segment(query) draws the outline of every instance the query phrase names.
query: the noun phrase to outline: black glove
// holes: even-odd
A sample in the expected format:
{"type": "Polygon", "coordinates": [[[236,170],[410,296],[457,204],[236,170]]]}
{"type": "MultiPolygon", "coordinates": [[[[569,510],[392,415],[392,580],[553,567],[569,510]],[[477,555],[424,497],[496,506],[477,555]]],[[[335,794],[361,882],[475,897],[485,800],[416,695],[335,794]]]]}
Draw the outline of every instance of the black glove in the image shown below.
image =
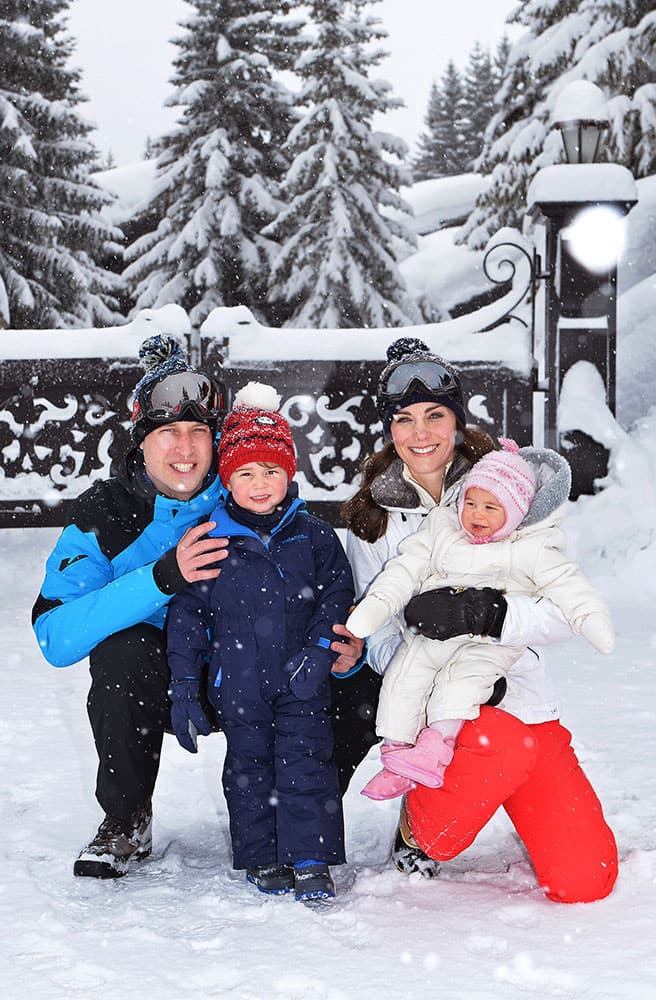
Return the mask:
{"type": "Polygon", "coordinates": [[[425,592],[412,598],[405,609],[406,622],[411,629],[427,638],[443,640],[463,635],[479,635],[500,638],[507,610],[507,601],[499,590],[487,587],[482,589],[470,588],[458,590],[454,588],[443,588],[425,592]]]}

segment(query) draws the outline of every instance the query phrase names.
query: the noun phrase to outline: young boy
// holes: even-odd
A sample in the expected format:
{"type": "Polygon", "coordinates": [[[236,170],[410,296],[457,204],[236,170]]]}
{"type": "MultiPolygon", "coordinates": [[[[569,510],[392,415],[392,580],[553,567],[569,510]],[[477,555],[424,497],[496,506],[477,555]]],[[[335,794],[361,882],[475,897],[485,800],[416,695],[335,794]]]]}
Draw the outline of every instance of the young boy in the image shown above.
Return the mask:
{"type": "Polygon", "coordinates": [[[342,807],[336,769],[333,763],[328,677],[337,655],[330,650],[333,624],[344,622],[354,597],[352,574],[342,547],[330,525],[308,514],[292,480],[297,468],[290,426],[278,411],[279,398],[273,387],[251,382],[236,395],[234,408],[224,421],[218,449],[218,472],[229,493],[224,508],[218,507],[210,517],[217,524],[210,534],[231,539],[218,579],[190,586],[171,601],[167,627],[167,644],[171,676],[172,720],[179,743],[193,752],[195,731],[210,732],[199,704],[199,677],[204,660],[209,662],[209,698],[228,742],[222,783],[229,810],[234,868],[247,870],[247,879],[263,892],[278,894],[294,891],[298,900],[334,897],[335,891],[328,865],[344,863],[342,807]]]}
{"type": "MultiPolygon", "coordinates": [[[[491,452],[480,459],[463,480],[456,508],[434,508],[418,531],[399,546],[399,554],[387,563],[346,623],[355,636],[370,635],[402,609],[416,592],[447,586],[468,588],[489,586],[509,592],[546,596],[561,609],[574,631],[588,639],[600,652],[611,653],[615,636],[605,602],[573,562],[565,557],[563,532],[559,526],[571,481],[570,467],[562,457],[548,449],[518,449],[516,443],[501,439],[504,450],[491,452]]],[[[461,636],[441,642],[407,631],[384,676],[375,729],[384,739],[381,754],[383,769],[363,788],[363,794],[376,799],[391,798],[405,793],[417,783],[440,788],[464,720],[478,717],[480,705],[489,699],[495,680],[507,673],[524,649],[499,645],[484,637],[461,636]]]]}

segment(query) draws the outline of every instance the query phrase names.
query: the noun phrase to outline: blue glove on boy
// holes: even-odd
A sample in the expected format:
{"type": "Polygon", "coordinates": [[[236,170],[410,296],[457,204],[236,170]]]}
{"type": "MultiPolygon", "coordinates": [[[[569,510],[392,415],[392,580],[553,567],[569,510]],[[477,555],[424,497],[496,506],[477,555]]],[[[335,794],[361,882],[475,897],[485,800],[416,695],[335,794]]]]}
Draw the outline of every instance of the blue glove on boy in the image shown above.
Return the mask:
{"type": "Polygon", "coordinates": [[[200,692],[199,679],[190,677],[171,681],[168,693],[172,703],[171,710],[171,721],[172,727],[179,744],[186,750],[192,753],[197,753],[197,734],[208,736],[213,728],[201,706],[199,696],[200,692]]]}
{"type": "Polygon", "coordinates": [[[326,683],[337,655],[330,650],[330,641],[321,639],[317,645],[305,647],[286,662],[284,669],[288,675],[290,688],[294,695],[300,700],[308,700],[317,696],[322,685],[326,683]]]}

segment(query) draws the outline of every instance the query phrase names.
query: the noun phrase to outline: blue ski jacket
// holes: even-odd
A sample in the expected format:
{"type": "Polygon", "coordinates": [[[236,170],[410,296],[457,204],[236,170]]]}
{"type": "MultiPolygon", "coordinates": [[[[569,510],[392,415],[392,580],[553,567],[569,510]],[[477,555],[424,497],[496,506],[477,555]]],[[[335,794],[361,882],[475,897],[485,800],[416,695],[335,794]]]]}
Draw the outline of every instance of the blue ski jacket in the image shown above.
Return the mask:
{"type": "Polygon", "coordinates": [[[175,559],[175,547],[186,530],[204,520],[222,502],[223,489],[216,473],[210,473],[200,494],[185,502],[158,494],[145,475],[139,451],[128,453],[124,467],[116,477],[96,483],[75,501],[69,523],[62,532],[46,564],[45,579],[32,613],[33,628],[44,656],[52,666],[63,667],[78,662],[110,635],[143,621],[163,629],[171,596],[186,586],[175,559]]]}

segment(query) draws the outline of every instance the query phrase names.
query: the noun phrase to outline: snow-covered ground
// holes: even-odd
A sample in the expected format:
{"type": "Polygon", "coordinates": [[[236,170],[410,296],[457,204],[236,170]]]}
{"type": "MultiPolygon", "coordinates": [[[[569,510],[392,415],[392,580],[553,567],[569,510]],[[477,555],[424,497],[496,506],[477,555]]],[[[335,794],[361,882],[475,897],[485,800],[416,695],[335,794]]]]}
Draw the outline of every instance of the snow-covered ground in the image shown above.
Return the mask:
{"type": "MultiPolygon", "coordinates": [[[[610,899],[591,905],[560,906],[545,900],[506,817],[498,815],[469,850],[431,882],[401,876],[389,864],[389,851],[399,805],[373,803],[358,792],[378,766],[375,753],[362,765],[345,800],[348,865],[335,871],[338,893],[336,903],[315,909],[260,894],[230,868],[227,816],[219,779],[225,743],[219,734],[205,740],[194,758],[167,736],[155,799],[155,855],[115,884],[72,878],[72,861],[101,818],[94,796],[95,755],[85,710],[88,675],[85,665],[57,671],[43,662],[28,620],[56,529],[0,530],[4,724],[0,730],[0,813],[4,819],[0,844],[0,993],[9,1000],[174,1000],[193,995],[240,1000],[403,1000],[416,997],[445,1000],[550,1000],[651,1000],[656,994],[656,955],[653,942],[656,907],[656,681],[656,527],[656,408],[653,332],[653,216],[656,194],[653,184],[642,181],[639,202],[630,219],[624,292],[619,301],[618,425],[586,383],[584,370],[569,379],[560,415],[605,443],[613,452],[609,479],[602,493],[569,506],[568,529],[572,551],[609,600],[619,634],[615,654],[604,659],[580,639],[550,649],[548,660],[561,696],[562,716],[618,839],[621,860],[620,877],[610,899]]],[[[471,286],[482,255],[448,253],[452,230],[423,238],[421,252],[404,262],[414,286],[445,303],[449,288],[471,286]]],[[[426,338],[448,356],[463,357],[475,318],[465,317],[426,331],[426,338]]],[[[4,332],[0,352],[5,357],[46,357],[42,335],[4,332]]],[[[157,317],[149,312],[112,335],[114,348],[133,355],[157,317]]],[[[89,330],[58,333],[56,349],[65,357],[97,352],[89,330]]],[[[516,348],[502,329],[486,336],[486,347],[498,361],[516,348]]],[[[300,332],[277,333],[277,349],[298,352],[300,332]]],[[[369,331],[352,340],[358,358],[375,334],[369,331]]],[[[134,171],[126,172],[124,198],[139,191],[134,171]]],[[[249,331],[243,331],[230,350],[243,350],[249,331]]],[[[382,356],[386,343],[378,342],[370,357],[382,356]]]]}
{"type": "Polygon", "coordinates": [[[656,413],[649,415],[628,435],[616,434],[610,483],[600,495],[570,505],[568,527],[572,548],[610,602],[618,632],[616,653],[604,659],[580,639],[550,649],[549,661],[561,698],[563,722],[573,731],[576,750],[602,800],[621,852],[620,876],[611,897],[597,904],[564,906],[545,900],[505,815],[497,815],[475,844],[431,882],[399,875],[388,861],[398,805],[365,800],[358,791],[377,768],[375,753],[359,768],[345,801],[349,864],[335,870],[339,899],[315,910],[287,898],[265,898],[230,868],[227,817],[219,781],[224,745],[220,734],[203,741],[198,756],[187,755],[167,736],[155,801],[155,855],[118,882],[73,879],[72,864],[77,851],[101,819],[94,797],[95,755],[84,709],[88,676],[84,665],[57,671],[43,662],[29,625],[29,610],[41,583],[43,562],[56,537],[55,529],[17,529],[0,531],[0,582],[4,615],[3,726],[0,735],[0,797],[3,820],[0,888],[2,994],[9,1000],[144,1000],[172,1000],[197,995],[245,1000],[391,1000],[434,996],[449,1000],[491,1000],[528,997],[574,1000],[651,1000],[656,994],[656,955],[653,944],[656,883],[655,679],[656,513],[652,475],[656,460],[656,413]]]}

